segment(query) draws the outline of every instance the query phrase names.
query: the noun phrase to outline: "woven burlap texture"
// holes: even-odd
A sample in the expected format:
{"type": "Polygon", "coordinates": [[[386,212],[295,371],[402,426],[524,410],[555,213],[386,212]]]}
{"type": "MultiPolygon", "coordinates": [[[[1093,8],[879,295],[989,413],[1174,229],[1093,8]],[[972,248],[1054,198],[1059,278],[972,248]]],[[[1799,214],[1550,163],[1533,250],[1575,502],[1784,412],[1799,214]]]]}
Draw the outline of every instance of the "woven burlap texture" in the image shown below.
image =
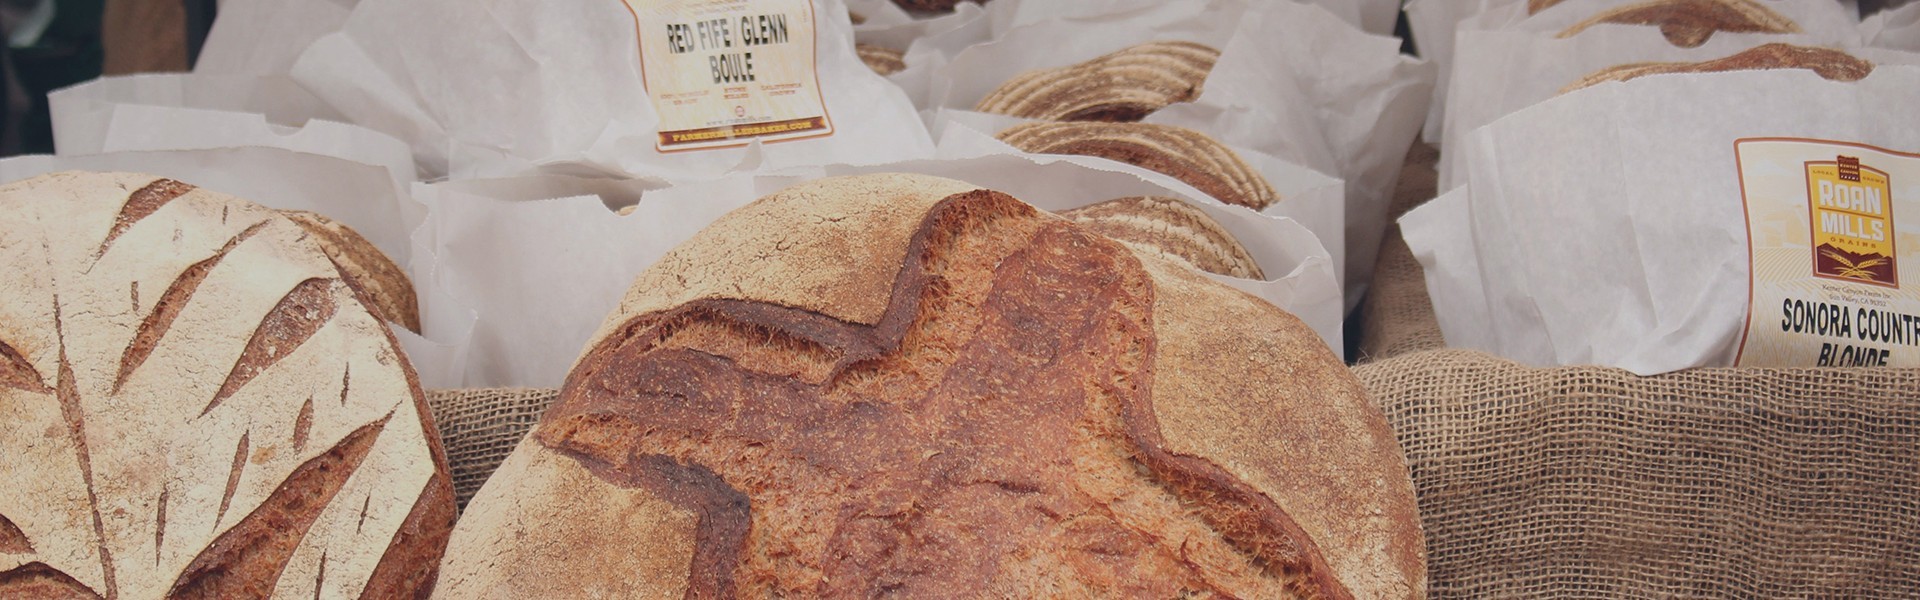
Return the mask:
{"type": "Polygon", "coordinates": [[[481,389],[428,390],[427,399],[445,448],[458,505],[462,510],[484,482],[539,419],[557,395],[557,390],[549,389],[481,389]]]}
{"type": "MultiPolygon", "coordinates": [[[[1358,309],[1360,322],[1356,361],[1361,362],[1380,360],[1410,352],[1441,348],[1445,346],[1428,294],[1423,271],[1401,236],[1397,225],[1390,225],[1384,236],[1376,264],[1372,287],[1358,309]]],[[[1389,212],[1391,219],[1397,219],[1406,212],[1434,197],[1438,152],[1431,146],[1416,142],[1407,155],[1389,212]]]]}
{"type": "Polygon", "coordinates": [[[1908,597],[1920,594],[1920,369],[1698,369],[1651,377],[1596,367],[1530,368],[1477,352],[1435,349],[1355,367],[1398,433],[1419,494],[1434,598],[1908,597]]]}

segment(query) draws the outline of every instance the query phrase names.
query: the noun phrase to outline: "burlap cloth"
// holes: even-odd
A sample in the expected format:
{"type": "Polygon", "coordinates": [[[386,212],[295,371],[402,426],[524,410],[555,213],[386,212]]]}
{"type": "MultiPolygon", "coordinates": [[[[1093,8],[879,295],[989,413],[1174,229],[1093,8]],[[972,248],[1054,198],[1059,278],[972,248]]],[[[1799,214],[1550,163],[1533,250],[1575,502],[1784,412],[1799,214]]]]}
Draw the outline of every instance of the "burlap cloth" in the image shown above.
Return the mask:
{"type": "MultiPolygon", "coordinates": [[[[1359,307],[1357,363],[1380,360],[1409,352],[1445,347],[1427,291],[1422,269],[1409,250],[1395,224],[1388,227],[1377,259],[1372,287],[1359,307]]],[[[1396,220],[1407,211],[1434,197],[1438,152],[1423,143],[1415,143],[1407,156],[1390,209],[1390,217],[1396,220]]]]}
{"type": "Polygon", "coordinates": [[[427,390],[427,401],[445,447],[458,506],[462,510],[484,482],[539,419],[557,395],[556,389],[455,389],[451,390],[427,390]]]}

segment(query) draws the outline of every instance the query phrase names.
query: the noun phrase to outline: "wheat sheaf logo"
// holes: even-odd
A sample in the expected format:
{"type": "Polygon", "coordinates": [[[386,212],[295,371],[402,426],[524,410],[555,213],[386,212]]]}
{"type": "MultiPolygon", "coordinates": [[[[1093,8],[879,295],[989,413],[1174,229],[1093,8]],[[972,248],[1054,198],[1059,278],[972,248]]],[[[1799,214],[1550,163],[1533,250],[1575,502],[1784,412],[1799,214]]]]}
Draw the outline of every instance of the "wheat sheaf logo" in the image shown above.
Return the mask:
{"type": "Polygon", "coordinates": [[[1805,162],[1814,253],[1814,276],[1894,288],[1899,288],[1892,210],[1891,185],[1886,172],[1861,163],[1859,158],[1841,155],[1830,161],[1805,162]]]}

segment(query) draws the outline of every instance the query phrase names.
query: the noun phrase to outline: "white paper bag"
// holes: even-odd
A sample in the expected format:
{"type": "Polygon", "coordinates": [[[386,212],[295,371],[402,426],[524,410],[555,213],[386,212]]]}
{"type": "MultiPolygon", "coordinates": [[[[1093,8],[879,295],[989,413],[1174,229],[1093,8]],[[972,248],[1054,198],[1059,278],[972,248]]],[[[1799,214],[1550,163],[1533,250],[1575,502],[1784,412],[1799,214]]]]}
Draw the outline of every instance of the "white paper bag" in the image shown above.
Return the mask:
{"type": "Polygon", "coordinates": [[[1867,45],[1902,50],[1920,52],[1920,3],[1909,3],[1895,9],[1882,11],[1863,20],[1859,27],[1862,42],[1867,45]]]}
{"type": "Polygon", "coordinates": [[[562,9],[535,0],[363,0],[340,30],[313,43],[294,66],[293,77],[358,123],[407,140],[424,172],[463,178],[516,174],[533,167],[561,172],[686,179],[709,177],[740,168],[894,160],[931,153],[931,143],[904,93],[859,62],[840,0],[815,0],[809,16],[794,17],[793,27],[815,26],[817,81],[833,131],[830,136],[710,150],[662,152],[655,145],[661,117],[644,89],[635,16],[621,0],[582,2],[562,9]]]}
{"type": "MultiPolygon", "coordinates": [[[[598,196],[584,195],[544,200],[501,199],[484,180],[416,186],[416,196],[433,208],[433,217],[416,237],[431,240],[433,263],[415,265],[424,310],[433,315],[471,315],[476,319],[463,352],[467,359],[460,386],[558,386],[591,335],[642,270],[724,213],[795,183],[824,176],[896,171],[953,177],[1003,191],[1044,208],[1083,205],[1082,194],[1105,199],[1135,195],[1180,195],[1132,175],[1009,154],[962,160],[931,160],[862,167],[839,166],[798,168],[782,174],[738,175],[651,191],[644,182],[626,189],[645,193],[631,216],[616,215],[598,196]]],[[[1339,349],[1340,296],[1330,258],[1307,231],[1286,220],[1196,202],[1236,234],[1275,281],[1226,280],[1295,313],[1339,349]]],[[[542,178],[521,179],[503,187],[511,198],[538,190],[542,178]]],[[[578,181],[551,180],[545,183],[558,193],[577,189],[578,181]]],[[[426,322],[428,336],[440,336],[439,322],[426,322]]]]}
{"type": "MultiPolygon", "coordinates": [[[[1453,93],[1452,74],[1460,59],[1456,58],[1457,36],[1474,31],[1525,31],[1551,38],[1599,13],[1618,7],[1642,3],[1647,0],[1565,0],[1534,14],[1529,12],[1529,3],[1517,0],[1483,0],[1471,11],[1462,9],[1462,4],[1423,0],[1408,8],[1409,19],[1421,53],[1435,62],[1438,69],[1438,84],[1423,135],[1431,144],[1443,141],[1445,109],[1453,93]]],[[[1802,30],[1799,38],[1770,40],[1804,44],[1858,46],[1857,16],[1830,0],[1760,0],[1764,6],[1795,22],[1802,30]]],[[[1651,26],[1606,24],[1589,27],[1582,34],[1617,28],[1658,30],[1651,26]]],[[[1724,36],[1735,35],[1728,32],[1717,32],[1707,39],[1710,43],[1724,36]]],[[[1744,34],[1766,38],[1766,34],[1744,34]]]]}
{"type": "Polygon", "coordinates": [[[286,75],[298,57],[314,40],[341,28],[357,0],[225,0],[219,7],[216,20],[208,32],[194,65],[196,73],[242,75],[286,75]]]}
{"type": "MultiPolygon", "coordinates": [[[[1469,132],[1511,112],[1557,95],[1563,88],[1595,72],[1618,65],[1647,62],[1697,62],[1723,58],[1765,43],[1783,43],[1818,46],[1822,40],[1805,35],[1717,34],[1696,49],[1670,46],[1654,27],[1605,27],[1597,28],[1571,38],[1559,39],[1521,31],[1461,31],[1459,38],[1459,57],[1446,110],[1446,126],[1439,168],[1439,186],[1445,190],[1458,182],[1463,168],[1447,148],[1460,142],[1469,132]]],[[[1920,55],[1878,49],[1838,48],[1877,64],[1920,64],[1920,55]]]]}
{"type": "MultiPolygon", "coordinates": [[[[1329,252],[1337,272],[1346,273],[1346,202],[1343,181],[1250,148],[1228,146],[1271,185],[1282,200],[1256,212],[1292,220],[1313,233],[1319,243],[1329,252]]],[[[932,113],[930,129],[937,131],[939,158],[970,158],[1001,154],[1023,154],[1020,150],[995,138],[993,134],[1030,120],[995,114],[942,109],[932,113]]],[[[1171,176],[1128,164],[1097,157],[1070,155],[1037,156],[1032,160],[1058,160],[1096,169],[1128,173],[1166,189],[1179,191],[1184,196],[1225,208],[1225,204],[1186,183],[1171,176]]],[[[1085,196],[1085,200],[1100,201],[1092,196],[1085,196]]]]}
{"type": "Polygon", "coordinates": [[[272,147],[335,157],[388,168],[398,184],[412,181],[416,175],[409,148],[399,140],[369,129],[324,119],[336,115],[286,78],[192,74],[153,74],[102,78],[50,93],[49,102],[56,145],[60,154],[92,154],[127,151],[224,148],[246,146],[272,147]]]}
{"type": "MultiPolygon", "coordinates": [[[[1530,364],[1597,364],[1650,375],[1697,366],[1726,366],[1735,360],[1750,319],[1779,321],[1778,307],[1750,307],[1748,226],[1736,139],[1801,138],[1836,140],[1909,152],[1920,149],[1920,123],[1899,116],[1920,92],[1920,67],[1882,66],[1858,83],[1831,82],[1801,69],[1662,76],[1602,84],[1536,104],[1471,133],[1459,149],[1467,165],[1466,188],[1402,218],[1408,244],[1421,259],[1448,344],[1478,348],[1530,364]],[[1469,291],[1476,270],[1483,300],[1469,291]],[[1460,249],[1471,239],[1471,255],[1460,249]]],[[[1920,245],[1920,232],[1900,229],[1900,242],[1920,245]]],[[[1911,182],[1899,182],[1895,196],[1920,194],[1911,182]]]]}
{"type": "Polygon", "coordinates": [[[992,42],[967,48],[935,75],[929,98],[933,107],[969,110],[1000,84],[1025,71],[1075,64],[1127,47],[1154,40],[1183,40],[1211,45],[1223,51],[1198,99],[1191,103],[1173,105],[1148,116],[1145,121],[1190,127],[1235,146],[1253,149],[1344,179],[1347,183],[1346,281],[1350,303],[1357,301],[1371,276],[1371,264],[1385,227],[1387,207],[1402,159],[1419,126],[1432,85],[1432,67],[1398,53],[1398,39],[1364,34],[1317,7],[1284,2],[1255,4],[1221,0],[1203,4],[1207,10],[1179,12],[1195,3],[1171,3],[1134,20],[1114,15],[1096,20],[1053,19],[1017,27],[992,42]]]}

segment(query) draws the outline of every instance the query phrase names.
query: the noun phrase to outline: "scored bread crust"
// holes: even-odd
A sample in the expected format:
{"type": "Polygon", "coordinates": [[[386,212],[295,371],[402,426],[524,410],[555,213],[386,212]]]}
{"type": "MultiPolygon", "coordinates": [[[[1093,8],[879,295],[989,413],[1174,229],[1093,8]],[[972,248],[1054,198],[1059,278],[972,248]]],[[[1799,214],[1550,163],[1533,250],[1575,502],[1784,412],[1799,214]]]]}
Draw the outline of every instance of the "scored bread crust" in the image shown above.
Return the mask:
{"type": "Polygon", "coordinates": [[[1610,81],[1625,81],[1648,75],[1680,73],[1703,73],[1748,70],[1789,69],[1795,68],[1811,70],[1822,77],[1834,81],[1857,81],[1871,74],[1874,66],[1871,62],[1853,56],[1843,51],[1825,48],[1800,46],[1782,43],[1771,43],[1752,48],[1723,58],[1698,62],[1665,62],[1624,64],[1597,71],[1562,88],[1559,93],[1565,93],[1610,81]]]}
{"type": "Polygon", "coordinates": [[[0,187],[0,428],[0,552],[0,597],[252,598],[277,597],[419,597],[429,593],[453,517],[453,496],[444,456],[416,378],[386,326],[364,309],[331,263],[300,227],[267,208],[170,180],[128,173],[56,173],[0,187]]]}
{"type": "Polygon", "coordinates": [[[997,138],[1025,152],[1045,154],[1068,154],[1094,156],[1134,165],[1178,179],[1223,202],[1261,210],[1281,200],[1279,195],[1261,174],[1243,161],[1234,151],[1202,132],[1175,126],[1146,123],[1030,122],[1008,128],[998,134],[997,138]]]}
{"type": "Polygon", "coordinates": [[[1157,259],[1142,256],[1006,196],[950,180],[904,174],[823,179],[789,188],[725,216],[645,272],[589,343],[552,409],[474,499],[453,536],[439,589],[446,597],[866,595],[884,590],[904,596],[1172,595],[1180,591],[1232,591],[1244,597],[1422,597],[1425,589],[1424,558],[1411,484],[1395,440],[1357,382],[1304,324],[1269,304],[1157,259]]]}
{"type": "Polygon", "coordinates": [[[1059,215],[1119,242],[1137,252],[1147,253],[1169,261],[1206,272],[1248,279],[1265,279],[1265,275],[1251,255],[1224,227],[1201,210],[1175,198],[1148,196],[1139,196],[1112,200],[1063,211],[1059,215]]]}
{"type": "Polygon", "coordinates": [[[416,293],[404,271],[375,246],[350,227],[319,214],[307,211],[281,210],[282,214],[313,235],[320,248],[340,272],[344,280],[361,296],[366,307],[382,320],[398,324],[418,334],[421,330],[416,293]]]}
{"type": "Polygon", "coordinates": [[[1219,51],[1203,44],[1181,41],[1155,41],[1137,45],[1073,65],[1028,71],[1017,75],[986,95],[976,106],[976,110],[1039,120],[1133,122],[1169,105],[1198,98],[1204,82],[1219,57],[1219,51]]]}
{"type": "Polygon", "coordinates": [[[855,48],[859,57],[871,70],[881,75],[890,75],[906,68],[902,52],[889,48],[870,44],[858,43],[855,48]]]}
{"type": "Polygon", "coordinates": [[[1571,37],[1595,25],[1605,23],[1658,26],[1664,37],[1675,46],[1691,48],[1700,46],[1716,32],[1723,31],[1739,33],[1800,33],[1802,29],[1790,19],[1752,0],[1652,0],[1647,2],[1618,7],[1595,15],[1562,31],[1556,37],[1563,38],[1571,37]]]}

